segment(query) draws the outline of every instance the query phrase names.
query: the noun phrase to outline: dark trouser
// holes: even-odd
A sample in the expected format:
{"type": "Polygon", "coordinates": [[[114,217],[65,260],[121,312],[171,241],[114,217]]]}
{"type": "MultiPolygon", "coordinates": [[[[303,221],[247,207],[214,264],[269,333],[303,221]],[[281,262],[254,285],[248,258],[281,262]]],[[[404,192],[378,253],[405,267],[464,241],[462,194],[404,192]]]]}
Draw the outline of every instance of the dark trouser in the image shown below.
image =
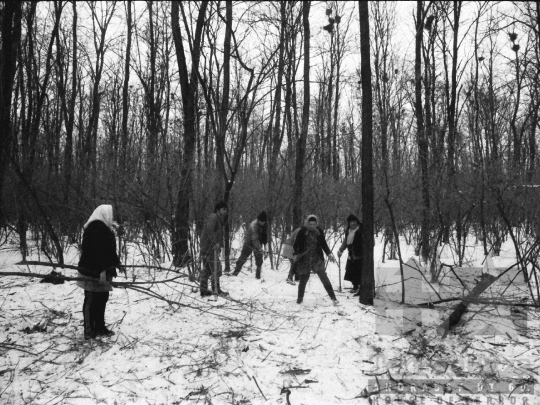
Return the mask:
{"type": "Polygon", "coordinates": [[[105,323],[104,316],[107,302],[109,298],[109,291],[101,292],[85,291],[85,296],[83,306],[84,329],[85,333],[89,333],[101,330],[105,328],[105,323]]]}
{"type": "Polygon", "coordinates": [[[288,276],[288,278],[289,280],[293,280],[294,275],[295,277],[296,267],[296,262],[292,260],[291,261],[290,270],[288,276]]]}
{"type": "MultiPolygon", "coordinates": [[[[208,280],[211,279],[212,290],[215,290],[214,270],[214,261],[213,254],[203,256],[203,268],[201,272],[200,289],[201,293],[204,293],[208,291],[208,280]]],[[[221,262],[218,260],[216,260],[216,268],[217,290],[220,291],[220,286],[219,279],[222,274],[221,266],[221,262]]]]}
{"type": "MultiPolygon", "coordinates": [[[[321,271],[317,273],[323,285],[329,296],[333,300],[337,300],[334,292],[330,281],[325,271],[321,271]]],[[[310,273],[303,275],[299,276],[300,280],[298,290],[298,298],[296,302],[301,303],[303,299],[307,283],[310,277],[310,273]]]]}
{"type": "Polygon", "coordinates": [[[254,254],[257,268],[259,269],[262,265],[263,261],[263,254],[261,250],[254,249],[251,245],[244,245],[241,252],[240,256],[237,261],[235,269],[234,274],[238,274],[243,266],[246,262],[251,254],[252,253],[254,254]]]}

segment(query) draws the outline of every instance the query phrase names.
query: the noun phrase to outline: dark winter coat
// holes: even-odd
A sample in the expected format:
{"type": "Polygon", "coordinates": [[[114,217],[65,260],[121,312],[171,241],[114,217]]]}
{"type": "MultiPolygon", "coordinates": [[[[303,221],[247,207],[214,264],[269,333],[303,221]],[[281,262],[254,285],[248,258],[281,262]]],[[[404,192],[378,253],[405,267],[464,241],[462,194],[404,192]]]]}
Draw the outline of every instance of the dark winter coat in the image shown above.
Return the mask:
{"type": "Polygon", "coordinates": [[[213,255],[215,245],[219,243],[220,247],[223,245],[223,219],[220,215],[216,213],[211,213],[207,219],[204,227],[202,232],[201,239],[200,251],[201,255],[213,255]]]}
{"type": "Polygon", "coordinates": [[[349,259],[358,260],[356,259],[361,259],[363,255],[362,251],[363,247],[363,242],[362,229],[360,225],[355,233],[352,245],[347,245],[348,236],[349,236],[350,229],[347,228],[343,242],[339,249],[340,252],[343,252],[346,248],[348,251],[349,259]]]}
{"type": "Polygon", "coordinates": [[[254,250],[258,251],[262,250],[263,245],[267,243],[267,232],[266,223],[263,225],[260,224],[258,219],[256,219],[250,223],[246,230],[244,237],[244,245],[250,247],[254,250]]]}
{"type": "Polygon", "coordinates": [[[346,249],[348,250],[348,259],[346,264],[344,280],[352,282],[355,285],[359,285],[361,281],[363,246],[362,228],[359,226],[355,233],[352,245],[347,245],[347,242],[350,230],[347,227],[344,240],[339,250],[342,252],[346,249]]]}
{"type": "Polygon", "coordinates": [[[311,252],[306,251],[306,243],[308,228],[303,225],[296,237],[293,246],[294,253],[297,259],[297,265],[296,270],[299,275],[308,274],[312,271],[317,272],[324,270],[324,253],[329,256],[331,252],[325,239],[323,230],[319,227],[316,228],[318,232],[315,250],[311,252]]]}
{"type": "Polygon", "coordinates": [[[107,280],[109,281],[116,276],[115,266],[120,266],[120,261],[116,249],[116,241],[114,232],[105,225],[102,221],[97,220],[90,223],[84,230],[81,251],[81,256],[78,265],[84,271],[79,271],[79,276],[87,279],[87,281],[79,281],[77,284],[86,290],[93,291],[111,291],[112,287],[107,283],[101,283],[97,281],[103,271],[106,271],[107,280]]]}

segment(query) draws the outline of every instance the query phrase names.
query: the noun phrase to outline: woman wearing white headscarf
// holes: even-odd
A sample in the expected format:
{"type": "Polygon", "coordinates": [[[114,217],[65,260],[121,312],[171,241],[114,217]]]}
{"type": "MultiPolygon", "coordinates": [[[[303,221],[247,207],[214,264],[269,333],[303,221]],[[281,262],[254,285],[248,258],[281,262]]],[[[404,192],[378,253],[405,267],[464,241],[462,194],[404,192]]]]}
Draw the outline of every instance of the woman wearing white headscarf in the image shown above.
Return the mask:
{"type": "Polygon", "coordinates": [[[353,284],[353,288],[351,291],[355,296],[359,296],[359,287],[361,282],[362,268],[362,250],[363,241],[361,223],[357,216],[351,213],[347,219],[347,226],[345,232],[345,237],[338,253],[339,258],[347,248],[348,252],[348,257],[345,270],[345,275],[344,279],[351,282],[353,284]]]}
{"type": "Polygon", "coordinates": [[[116,251],[116,241],[113,226],[113,210],[111,205],[100,205],[94,211],[84,226],[81,254],[79,265],[79,276],[86,280],[77,282],[78,286],[84,289],[85,295],[83,306],[84,328],[84,339],[92,339],[98,336],[110,336],[115,334],[105,326],[104,313],[112,286],[108,282],[118,275],[115,268],[121,264],[116,251]]]}

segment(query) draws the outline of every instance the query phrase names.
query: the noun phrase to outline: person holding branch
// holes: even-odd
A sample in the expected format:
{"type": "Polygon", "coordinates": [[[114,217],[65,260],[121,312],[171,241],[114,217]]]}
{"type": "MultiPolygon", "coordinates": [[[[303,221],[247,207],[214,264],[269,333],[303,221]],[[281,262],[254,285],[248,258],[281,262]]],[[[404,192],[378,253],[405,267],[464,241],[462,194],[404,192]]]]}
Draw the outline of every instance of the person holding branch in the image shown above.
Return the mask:
{"type": "Polygon", "coordinates": [[[302,303],[307,283],[312,271],[317,274],[329,296],[335,305],[339,305],[330,281],[326,273],[324,256],[323,251],[327,255],[332,262],[336,261],[326,242],[323,229],[318,226],[318,218],[314,215],[309,215],[297,235],[293,245],[296,263],[296,271],[299,276],[298,296],[297,301],[298,305],[302,303]]]}
{"type": "Polygon", "coordinates": [[[243,266],[251,254],[252,252],[255,256],[256,268],[256,278],[261,279],[261,269],[263,262],[263,247],[267,242],[267,226],[266,228],[267,216],[266,211],[262,211],[255,220],[250,223],[245,233],[242,251],[240,256],[236,263],[235,271],[232,273],[236,277],[240,272],[243,266]]]}
{"type": "Polygon", "coordinates": [[[220,295],[224,296],[229,294],[220,289],[220,278],[222,274],[221,262],[218,260],[221,249],[223,245],[223,225],[227,212],[227,205],[223,200],[215,205],[214,212],[208,216],[201,237],[200,253],[203,265],[200,278],[200,297],[211,296],[213,291],[220,295]],[[211,277],[212,291],[208,289],[208,281],[211,277]]]}
{"type": "Polygon", "coordinates": [[[346,248],[348,251],[348,257],[345,270],[344,280],[352,282],[353,287],[351,291],[355,296],[359,296],[359,286],[361,281],[362,259],[362,247],[363,241],[362,234],[361,223],[355,215],[352,214],[347,217],[347,224],[345,232],[345,237],[338,251],[338,257],[341,257],[346,248]]]}
{"type": "Polygon", "coordinates": [[[100,205],[94,211],[84,226],[83,236],[81,248],[81,256],[78,264],[79,270],[79,277],[85,279],[77,281],[77,285],[84,290],[83,314],[84,324],[84,336],[86,340],[93,339],[97,336],[111,336],[115,334],[105,326],[105,311],[111,289],[113,289],[109,282],[117,276],[116,267],[120,267],[120,260],[117,253],[113,217],[113,209],[111,205],[100,205]]]}

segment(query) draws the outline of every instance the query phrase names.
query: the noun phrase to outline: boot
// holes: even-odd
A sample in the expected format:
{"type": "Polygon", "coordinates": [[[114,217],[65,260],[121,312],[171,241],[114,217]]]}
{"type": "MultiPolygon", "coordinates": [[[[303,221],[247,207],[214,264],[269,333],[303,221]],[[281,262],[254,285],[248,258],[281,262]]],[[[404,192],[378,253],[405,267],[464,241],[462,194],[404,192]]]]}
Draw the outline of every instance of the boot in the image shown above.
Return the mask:
{"type": "Polygon", "coordinates": [[[260,279],[261,277],[261,267],[259,267],[261,266],[257,267],[256,272],[256,279],[260,279]]]}
{"type": "Polygon", "coordinates": [[[228,296],[229,294],[229,293],[222,290],[220,286],[220,281],[218,278],[217,285],[217,291],[220,296],[228,296]]]}
{"type": "Polygon", "coordinates": [[[106,328],[108,327],[103,327],[100,329],[96,330],[96,336],[104,336],[109,337],[114,335],[116,333],[106,328]]]}
{"type": "Polygon", "coordinates": [[[208,279],[201,279],[200,284],[200,293],[201,297],[209,296],[212,295],[212,292],[208,290],[208,279]]]}
{"type": "Polygon", "coordinates": [[[300,280],[298,288],[298,292],[297,303],[300,304],[303,302],[304,294],[305,294],[305,290],[307,283],[307,279],[309,278],[305,278],[300,280]]]}

